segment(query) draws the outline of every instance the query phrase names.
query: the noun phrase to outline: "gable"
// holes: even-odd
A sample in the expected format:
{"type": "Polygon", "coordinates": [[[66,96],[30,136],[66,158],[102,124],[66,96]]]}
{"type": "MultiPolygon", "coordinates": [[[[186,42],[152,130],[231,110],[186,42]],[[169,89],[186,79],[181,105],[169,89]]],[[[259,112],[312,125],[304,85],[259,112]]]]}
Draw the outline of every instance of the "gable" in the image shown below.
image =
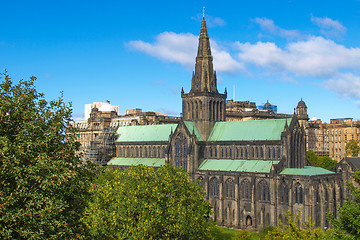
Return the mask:
{"type": "Polygon", "coordinates": [[[242,121],[224,122],[217,122],[214,126],[209,138],[208,141],[248,141],[271,140],[281,140],[281,134],[284,130],[286,123],[288,126],[291,122],[291,117],[286,119],[281,119],[259,120],[242,121]]]}
{"type": "Polygon", "coordinates": [[[116,133],[118,137],[116,141],[119,142],[140,142],[163,141],[168,141],[169,139],[169,135],[172,133],[170,132],[175,130],[178,124],[165,124],[161,125],[152,125],[124,126],[120,126],[116,132],[116,133]]]}
{"type": "Polygon", "coordinates": [[[194,132],[198,141],[203,141],[203,139],[199,131],[194,122],[190,121],[184,121],[184,123],[186,127],[190,133],[190,134],[194,134],[192,133],[194,132]]]}

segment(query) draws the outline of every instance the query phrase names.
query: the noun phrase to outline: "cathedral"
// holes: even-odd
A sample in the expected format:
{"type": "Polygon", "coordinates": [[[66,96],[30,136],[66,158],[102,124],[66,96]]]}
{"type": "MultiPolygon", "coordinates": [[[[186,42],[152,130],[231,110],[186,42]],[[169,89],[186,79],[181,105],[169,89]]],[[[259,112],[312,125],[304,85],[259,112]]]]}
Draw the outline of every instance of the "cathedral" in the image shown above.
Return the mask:
{"type": "Polygon", "coordinates": [[[175,123],[156,125],[119,126],[116,131],[116,155],[107,165],[122,168],[132,165],[143,165],[159,167],[167,163],[185,169],[205,188],[206,196],[213,208],[212,219],[219,225],[234,228],[260,229],[268,225],[279,225],[279,220],[284,220],[287,211],[300,215],[300,224],[307,222],[310,216],[317,227],[330,227],[325,215],[329,210],[336,215],[336,208],[344,199],[345,183],[341,174],[318,167],[311,166],[306,159],[306,135],[302,122],[307,118],[306,105],[301,100],[294,115],[286,118],[243,121],[226,121],[226,104],[227,92],[218,93],[216,72],[213,68],[213,60],[205,18],[202,19],[195,69],[192,75],[191,90],[187,93],[181,90],[182,104],[182,119],[175,123]]]}

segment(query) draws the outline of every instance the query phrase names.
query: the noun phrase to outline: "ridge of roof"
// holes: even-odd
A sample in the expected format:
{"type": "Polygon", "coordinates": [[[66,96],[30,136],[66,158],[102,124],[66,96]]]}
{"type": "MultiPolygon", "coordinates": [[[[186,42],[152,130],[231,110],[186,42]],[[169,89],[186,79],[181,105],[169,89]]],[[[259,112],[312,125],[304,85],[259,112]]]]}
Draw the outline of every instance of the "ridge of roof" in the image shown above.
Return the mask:
{"type": "Polygon", "coordinates": [[[118,136],[116,142],[141,142],[164,141],[168,141],[171,130],[174,130],[177,126],[179,124],[162,124],[160,125],[147,125],[125,126],[121,126],[117,129],[116,133],[118,136]]]}
{"type": "Polygon", "coordinates": [[[220,122],[215,123],[212,131],[209,137],[208,141],[245,141],[268,140],[281,140],[281,134],[284,130],[286,124],[290,125],[292,118],[286,118],[282,119],[256,120],[242,121],[220,122]]]}

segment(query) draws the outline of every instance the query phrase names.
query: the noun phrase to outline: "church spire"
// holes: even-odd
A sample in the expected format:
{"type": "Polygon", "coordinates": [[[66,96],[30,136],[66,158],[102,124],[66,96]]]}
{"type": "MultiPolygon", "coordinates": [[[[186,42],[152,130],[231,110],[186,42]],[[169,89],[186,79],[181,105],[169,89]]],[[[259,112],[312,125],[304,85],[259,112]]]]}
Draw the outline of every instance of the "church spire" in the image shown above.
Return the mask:
{"type": "Polygon", "coordinates": [[[198,50],[196,58],[195,71],[192,81],[192,87],[191,92],[209,92],[218,93],[216,85],[217,85],[216,80],[216,74],[213,69],[213,58],[211,54],[210,42],[206,24],[205,17],[203,16],[200,32],[198,50]]]}

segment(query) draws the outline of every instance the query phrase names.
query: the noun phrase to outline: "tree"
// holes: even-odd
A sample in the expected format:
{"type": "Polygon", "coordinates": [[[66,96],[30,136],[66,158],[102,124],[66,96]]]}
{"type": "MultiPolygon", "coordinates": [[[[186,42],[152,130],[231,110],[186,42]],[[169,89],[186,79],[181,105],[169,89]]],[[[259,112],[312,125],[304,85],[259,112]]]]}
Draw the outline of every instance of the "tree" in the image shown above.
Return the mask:
{"type": "Polygon", "coordinates": [[[357,170],[353,176],[354,183],[350,181],[347,182],[347,187],[351,190],[352,198],[347,198],[343,205],[339,208],[338,213],[338,217],[336,220],[331,212],[328,215],[328,217],[333,224],[336,230],[336,233],[339,239],[360,239],[360,191],[359,187],[360,181],[360,171],[357,170]]]}
{"type": "Polygon", "coordinates": [[[124,170],[106,171],[98,177],[94,185],[93,192],[93,196],[87,209],[84,221],[90,230],[94,239],[209,239],[214,224],[208,220],[211,212],[211,207],[204,197],[204,193],[201,187],[192,180],[189,174],[182,169],[176,168],[169,165],[165,165],[157,170],[151,167],[141,166],[133,166],[124,170]]]}
{"type": "Polygon", "coordinates": [[[308,151],[307,152],[307,160],[312,164],[317,167],[321,167],[327,169],[327,170],[331,170],[336,166],[337,162],[329,157],[330,156],[320,156],[316,155],[314,151],[310,150],[308,151]]]}
{"type": "Polygon", "coordinates": [[[271,227],[265,234],[261,234],[261,239],[270,240],[292,239],[297,240],[324,239],[322,240],[329,239],[333,239],[332,235],[332,231],[323,231],[319,228],[315,228],[313,223],[309,217],[308,222],[304,223],[302,228],[299,223],[300,216],[300,212],[296,215],[292,215],[289,210],[286,215],[286,222],[280,222],[280,227],[271,227]]]}
{"type": "Polygon", "coordinates": [[[357,157],[360,150],[360,148],[357,142],[353,139],[352,139],[348,141],[345,148],[347,156],[357,157]]]}
{"type": "Polygon", "coordinates": [[[94,169],[92,164],[83,164],[77,152],[79,148],[79,143],[75,141],[73,130],[68,126],[71,119],[71,110],[68,104],[64,103],[62,97],[47,103],[43,94],[37,92],[34,85],[35,77],[31,77],[29,81],[20,80],[17,84],[13,84],[7,72],[0,74],[2,81],[0,85],[0,239],[65,239],[86,238],[86,226],[80,221],[89,193],[90,181],[94,175],[94,169]]]}

